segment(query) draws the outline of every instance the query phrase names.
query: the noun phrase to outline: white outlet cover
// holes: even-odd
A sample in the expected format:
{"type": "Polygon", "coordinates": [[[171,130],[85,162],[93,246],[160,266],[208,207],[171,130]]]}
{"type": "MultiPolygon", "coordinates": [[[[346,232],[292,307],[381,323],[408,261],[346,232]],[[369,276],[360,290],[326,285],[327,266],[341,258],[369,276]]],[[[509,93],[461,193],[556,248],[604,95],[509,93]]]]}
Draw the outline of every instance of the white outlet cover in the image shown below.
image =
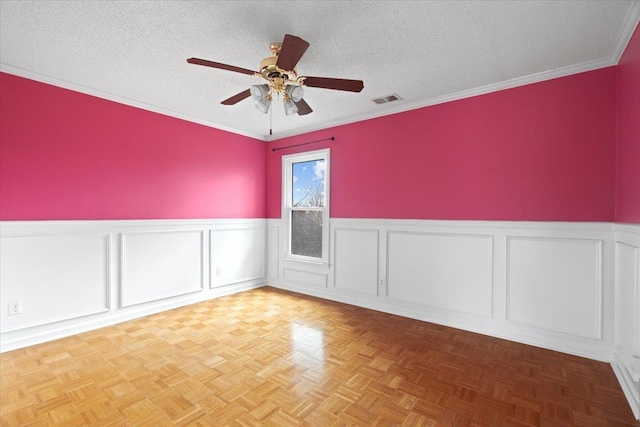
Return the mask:
{"type": "Polygon", "coordinates": [[[13,301],[9,303],[9,315],[17,315],[22,313],[22,304],[20,300],[16,300],[18,301],[13,301]]]}

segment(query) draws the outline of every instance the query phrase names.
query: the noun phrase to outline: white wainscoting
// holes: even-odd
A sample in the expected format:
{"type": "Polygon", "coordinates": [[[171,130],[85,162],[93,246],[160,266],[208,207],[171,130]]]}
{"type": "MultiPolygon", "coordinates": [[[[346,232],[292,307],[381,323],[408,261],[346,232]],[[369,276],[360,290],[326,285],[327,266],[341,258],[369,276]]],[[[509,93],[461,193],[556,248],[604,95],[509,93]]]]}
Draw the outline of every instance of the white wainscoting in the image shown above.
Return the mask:
{"type": "Polygon", "coordinates": [[[254,280],[263,280],[265,276],[266,250],[266,228],[242,228],[210,230],[210,264],[211,268],[210,277],[210,287],[215,288],[232,284],[254,280]]]}
{"type": "Polygon", "coordinates": [[[203,246],[203,231],[168,231],[133,233],[121,233],[121,307],[125,307],[198,292],[203,290],[203,265],[204,261],[203,246]]]}
{"type": "Polygon", "coordinates": [[[294,261],[284,258],[282,243],[285,237],[282,222],[277,219],[268,219],[270,260],[277,255],[278,261],[272,260],[271,265],[279,271],[269,274],[269,284],[276,287],[463,329],[605,361],[612,361],[614,349],[614,224],[608,223],[525,222],[339,219],[330,219],[330,262],[328,266],[294,261]]]}
{"type": "Polygon", "coordinates": [[[271,278],[277,279],[279,274],[279,254],[278,250],[280,246],[279,239],[279,231],[278,227],[268,227],[267,244],[267,266],[268,276],[271,278]]]}
{"type": "Polygon", "coordinates": [[[584,337],[600,339],[602,318],[602,240],[555,238],[536,238],[508,236],[507,241],[507,319],[513,322],[584,337]]]}
{"type": "Polygon", "coordinates": [[[333,232],[334,240],[334,279],[335,287],[367,295],[378,296],[378,246],[379,238],[377,230],[351,229],[334,228],[333,232]]]}
{"type": "Polygon", "coordinates": [[[313,272],[296,269],[289,268],[285,268],[283,274],[284,279],[294,283],[296,283],[317,288],[327,288],[327,274],[313,272]]]}
{"type": "Polygon", "coordinates": [[[492,316],[492,287],[493,265],[492,236],[448,233],[437,233],[398,231],[388,231],[387,236],[387,297],[410,303],[420,302],[424,306],[436,307],[445,310],[487,317],[492,316]]]}
{"type": "Polygon", "coordinates": [[[128,221],[39,221],[0,222],[0,275],[0,351],[7,351],[201,301],[265,285],[266,247],[266,221],[262,219],[237,220],[150,220],[128,221]],[[22,314],[9,316],[9,302],[22,301],[22,314]],[[222,275],[216,275],[219,267],[222,275]]]}
{"type": "Polygon", "coordinates": [[[67,235],[17,236],[0,239],[0,295],[1,304],[0,319],[3,331],[21,331],[32,327],[64,320],[75,319],[110,310],[109,288],[111,284],[110,270],[109,266],[111,262],[110,245],[111,240],[108,234],[88,233],[84,235],[67,235]],[[13,301],[21,301],[23,314],[8,316],[8,304],[13,301]]]}
{"type": "Polygon", "coordinates": [[[280,219],[247,220],[105,221],[44,221],[0,223],[0,351],[7,351],[263,285],[268,280],[272,286],[609,362],[610,361],[637,418],[640,414],[640,225],[595,223],[330,219],[329,264],[307,263],[284,258],[284,228],[280,219]],[[23,314],[8,316],[8,303],[21,300],[23,314]]]}
{"type": "Polygon", "coordinates": [[[616,248],[615,261],[616,266],[615,283],[615,298],[616,302],[615,325],[615,357],[612,364],[614,370],[636,417],[640,420],[640,226],[622,225],[616,225],[615,242],[616,248]]]}

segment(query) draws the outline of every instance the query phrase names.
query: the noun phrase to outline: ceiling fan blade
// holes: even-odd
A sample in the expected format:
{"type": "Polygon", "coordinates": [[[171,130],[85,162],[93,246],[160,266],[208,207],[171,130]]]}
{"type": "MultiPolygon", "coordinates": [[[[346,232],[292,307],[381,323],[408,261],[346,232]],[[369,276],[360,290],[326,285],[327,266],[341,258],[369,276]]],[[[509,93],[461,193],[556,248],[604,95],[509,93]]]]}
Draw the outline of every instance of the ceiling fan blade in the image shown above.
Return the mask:
{"type": "Polygon", "coordinates": [[[286,34],[281,47],[276,66],[283,70],[289,71],[293,70],[309,46],[309,43],[298,37],[286,34]]]}
{"type": "Polygon", "coordinates": [[[255,71],[253,71],[243,68],[215,62],[197,58],[191,58],[187,59],[187,63],[193,64],[211,67],[226,70],[251,75],[255,74],[255,71]]]}
{"type": "Polygon", "coordinates": [[[312,112],[313,111],[309,105],[308,105],[304,99],[299,100],[301,101],[296,102],[294,101],[295,104],[298,109],[298,115],[303,116],[301,115],[306,115],[312,112]]]}
{"type": "Polygon", "coordinates": [[[250,96],[250,89],[248,89],[235,95],[221,102],[221,104],[226,105],[233,105],[242,100],[250,96]]]}
{"type": "Polygon", "coordinates": [[[361,92],[365,84],[360,80],[338,79],[333,78],[313,77],[304,77],[303,83],[305,86],[337,90],[357,92],[361,92]]]}

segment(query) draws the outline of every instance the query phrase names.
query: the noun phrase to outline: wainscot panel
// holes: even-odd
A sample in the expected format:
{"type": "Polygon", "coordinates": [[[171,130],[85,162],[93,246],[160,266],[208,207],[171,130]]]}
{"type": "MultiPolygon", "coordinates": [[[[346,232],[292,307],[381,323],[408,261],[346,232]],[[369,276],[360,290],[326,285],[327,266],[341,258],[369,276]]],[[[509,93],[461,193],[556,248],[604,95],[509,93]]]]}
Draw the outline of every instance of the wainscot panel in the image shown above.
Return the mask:
{"type": "Polygon", "coordinates": [[[248,228],[246,229],[211,230],[210,246],[211,288],[265,278],[266,246],[266,228],[248,228]]]}
{"type": "Polygon", "coordinates": [[[327,288],[327,274],[288,268],[284,268],[284,279],[305,286],[310,286],[314,287],[327,288]]]}
{"type": "Polygon", "coordinates": [[[600,339],[602,335],[601,331],[602,313],[602,241],[582,239],[517,237],[509,236],[507,254],[507,284],[508,298],[507,317],[510,321],[578,336],[600,339]]]}
{"type": "Polygon", "coordinates": [[[279,277],[279,231],[278,227],[268,227],[268,234],[267,244],[268,246],[267,255],[268,277],[276,279],[279,277]]]}
{"type": "Polygon", "coordinates": [[[331,218],[330,264],[321,269],[317,264],[298,262],[294,265],[284,257],[282,242],[284,228],[281,219],[268,219],[268,227],[281,238],[276,248],[275,239],[269,244],[270,257],[277,256],[281,275],[269,277],[269,285],[298,292],[534,345],[600,360],[611,361],[614,353],[614,224],[605,223],[406,220],[331,218]],[[328,282],[325,287],[325,272],[328,282]]]}
{"type": "Polygon", "coordinates": [[[352,229],[335,228],[333,233],[334,239],[334,286],[343,289],[363,294],[378,296],[378,244],[379,238],[377,230],[352,229]]]}
{"type": "Polygon", "coordinates": [[[125,307],[198,292],[203,290],[203,238],[204,231],[199,230],[193,231],[173,231],[133,233],[123,233],[121,237],[121,269],[122,273],[121,284],[121,306],[125,307]]]}
{"type": "Polygon", "coordinates": [[[394,232],[388,232],[387,243],[387,259],[388,297],[402,301],[447,310],[486,317],[491,317],[492,287],[492,236],[481,235],[445,234],[414,232],[394,232]]]}
{"type": "Polygon", "coordinates": [[[0,299],[2,332],[16,331],[104,312],[110,310],[110,236],[106,234],[91,234],[82,235],[43,235],[27,237],[3,237],[0,241],[0,299]],[[18,304],[21,308],[21,314],[10,315],[9,304],[18,304]]]}
{"type": "Polygon", "coordinates": [[[262,286],[266,283],[265,273],[266,221],[262,219],[230,219],[224,220],[50,221],[0,222],[1,275],[0,314],[0,351],[4,352],[229,294],[262,286]],[[222,265],[224,283],[217,283],[215,288],[209,289],[210,254],[215,255],[217,265],[222,265]],[[9,303],[21,302],[22,313],[9,316],[9,303]]]}
{"type": "Polygon", "coordinates": [[[616,252],[615,257],[616,263],[615,286],[616,301],[615,322],[615,357],[612,364],[619,381],[636,417],[640,420],[640,225],[621,225],[616,225],[615,239],[616,243],[616,252]]]}

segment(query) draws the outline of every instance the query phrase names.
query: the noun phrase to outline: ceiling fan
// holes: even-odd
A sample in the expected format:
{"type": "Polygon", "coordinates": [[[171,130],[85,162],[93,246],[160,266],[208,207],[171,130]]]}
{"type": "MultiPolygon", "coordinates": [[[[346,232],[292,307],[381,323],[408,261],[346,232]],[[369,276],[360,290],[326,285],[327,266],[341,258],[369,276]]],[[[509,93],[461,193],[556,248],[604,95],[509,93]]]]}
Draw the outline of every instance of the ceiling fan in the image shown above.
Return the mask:
{"type": "Polygon", "coordinates": [[[259,71],[256,72],[248,69],[197,58],[186,59],[188,63],[216,68],[251,75],[265,79],[268,83],[253,86],[221,102],[224,105],[233,105],[251,96],[257,102],[256,107],[265,114],[269,112],[271,103],[275,96],[281,95],[284,102],[285,112],[287,116],[292,114],[305,115],[313,111],[303,98],[304,94],[303,86],[355,92],[360,92],[364,86],[362,80],[354,80],[303,76],[298,78],[296,65],[299,61],[309,46],[309,43],[298,37],[286,34],[282,43],[278,42],[269,45],[273,56],[265,58],[261,61],[259,71]]]}

